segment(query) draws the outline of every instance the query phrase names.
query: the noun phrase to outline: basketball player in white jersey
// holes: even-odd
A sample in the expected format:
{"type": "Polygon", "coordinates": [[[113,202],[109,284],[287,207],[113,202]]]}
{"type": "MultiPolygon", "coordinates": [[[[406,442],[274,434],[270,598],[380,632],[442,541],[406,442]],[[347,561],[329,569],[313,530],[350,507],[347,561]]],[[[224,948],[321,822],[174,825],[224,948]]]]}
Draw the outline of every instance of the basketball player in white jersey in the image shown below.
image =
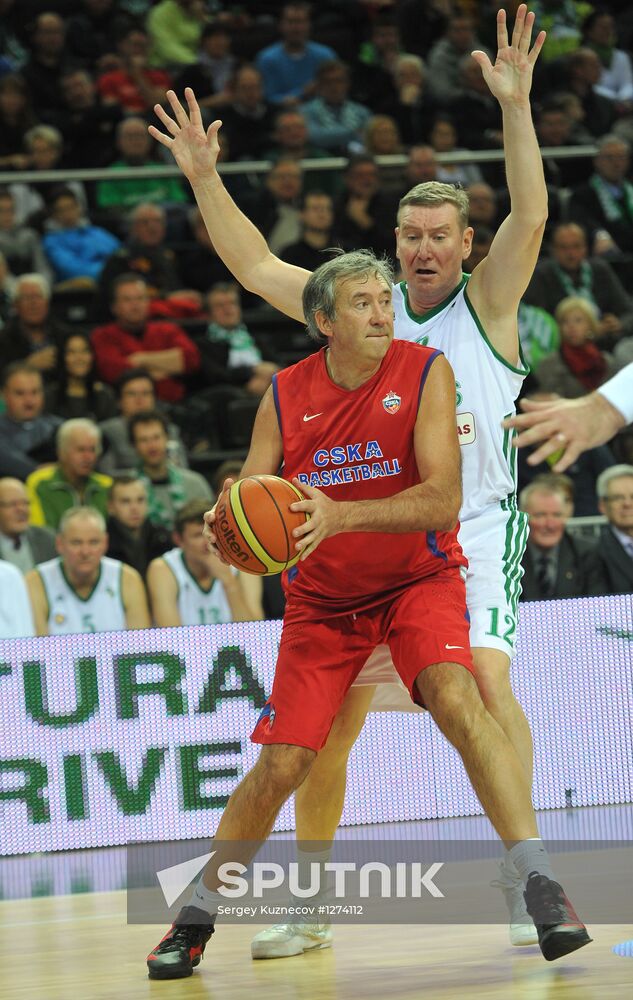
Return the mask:
{"type": "Polygon", "coordinates": [[[192,500],[181,509],[176,517],[173,536],[177,546],[151,562],[147,576],[148,589],[154,622],[161,627],[214,624],[237,621],[258,620],[263,618],[263,610],[251,607],[243,586],[243,575],[221,562],[210,553],[203,532],[203,516],[208,507],[207,500],[192,500]]]}
{"type": "MultiPolygon", "coordinates": [[[[526,370],[519,350],[517,309],[538,257],[547,214],[547,190],[529,102],[533,68],[546,36],[542,31],[530,49],[534,17],[522,3],[518,8],[512,39],[508,39],[505,10],[497,15],[498,52],[494,67],[484,52],[473,52],[488,86],[502,107],[505,161],[512,210],[498,230],[487,257],[477,265],[466,285],[461,263],[470,253],[473,231],[467,224],[467,194],[435,182],[418,185],[402,200],[396,232],[397,251],[405,281],[394,289],[396,336],[441,348],[456,372],[458,420],[462,450],[465,503],[460,515],[460,541],[470,564],[467,586],[473,656],[478,686],[484,704],[516,748],[527,774],[532,780],[532,742],[528,722],[511,689],[509,670],[514,647],[521,556],[527,539],[527,524],[516,508],[515,477],[510,431],[503,431],[500,421],[514,413],[514,403],[526,370]]],[[[185,90],[188,114],[171,91],[167,92],[174,118],[157,105],[155,110],[168,132],[167,136],[151,125],[150,133],[171,151],[191,186],[217,252],[242,285],[302,322],[301,297],[308,273],[276,259],[257,230],[231,200],[216,170],[219,122],[214,122],[205,133],[193,91],[185,90]]],[[[347,758],[371,703],[376,679],[394,679],[389,663],[382,677],[377,671],[383,666],[374,653],[357,685],[353,687],[312,770],[294,798],[298,841],[331,842],[343,807],[347,758]]],[[[281,925],[259,935],[252,946],[255,957],[283,957],[330,944],[330,928],[281,925]]],[[[525,911],[522,886],[515,871],[505,864],[499,879],[511,911],[511,939],[514,944],[535,943],[536,931],[525,911]]]]}
{"type": "Polygon", "coordinates": [[[138,572],[128,565],[105,556],[108,542],[104,519],[97,509],[80,505],[65,512],[60,522],[56,541],[58,557],[40,564],[25,576],[33,611],[37,636],[101,632],[148,628],[151,624],[144,584],[138,572]]]}

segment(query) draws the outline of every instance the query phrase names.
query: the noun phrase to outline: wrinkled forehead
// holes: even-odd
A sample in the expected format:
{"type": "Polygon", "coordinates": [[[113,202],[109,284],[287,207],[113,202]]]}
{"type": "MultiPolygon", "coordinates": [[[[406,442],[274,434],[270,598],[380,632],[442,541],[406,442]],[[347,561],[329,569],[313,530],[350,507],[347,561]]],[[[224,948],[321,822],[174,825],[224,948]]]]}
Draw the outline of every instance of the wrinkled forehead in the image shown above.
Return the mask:
{"type": "Polygon", "coordinates": [[[386,291],[391,298],[392,292],[392,287],[378,271],[369,271],[364,274],[342,277],[337,280],[335,287],[335,298],[337,302],[351,302],[356,298],[365,294],[379,294],[386,291]]]}
{"type": "Polygon", "coordinates": [[[447,202],[436,205],[421,205],[409,204],[400,209],[399,216],[399,231],[414,230],[423,232],[442,227],[451,228],[460,231],[458,208],[454,205],[447,202]]]}

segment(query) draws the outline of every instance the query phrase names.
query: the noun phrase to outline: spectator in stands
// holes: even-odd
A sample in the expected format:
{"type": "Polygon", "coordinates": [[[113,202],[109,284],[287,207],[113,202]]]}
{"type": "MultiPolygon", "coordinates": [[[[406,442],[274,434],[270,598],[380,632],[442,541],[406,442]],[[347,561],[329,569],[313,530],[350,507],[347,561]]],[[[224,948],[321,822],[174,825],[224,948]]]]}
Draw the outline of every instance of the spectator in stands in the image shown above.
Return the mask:
{"type": "MultiPolygon", "coordinates": [[[[183,274],[186,274],[188,283],[191,288],[205,294],[211,286],[221,281],[233,281],[232,275],[218,256],[212,243],[198,207],[192,207],[189,212],[190,228],[193,237],[193,241],[185,245],[179,253],[179,263],[183,274]]],[[[244,302],[248,294],[249,302],[262,301],[246,292],[244,302]]]]}
{"type": "Polygon", "coordinates": [[[473,50],[481,50],[491,56],[489,50],[477,40],[472,18],[465,14],[459,14],[449,19],[444,35],[433,46],[428,55],[427,61],[429,84],[432,95],[445,106],[460,97],[462,90],[461,72],[460,68],[463,57],[470,54],[473,50]]]}
{"type": "Polygon", "coordinates": [[[203,515],[208,508],[205,500],[193,500],[185,505],[176,516],[173,537],[176,546],[151,563],[147,576],[147,584],[154,623],[160,627],[213,624],[235,621],[262,620],[263,608],[251,608],[242,583],[244,574],[223,563],[210,552],[203,531],[204,526],[203,515]]]}
{"type": "Polygon", "coordinates": [[[186,65],[175,81],[174,88],[181,99],[186,87],[191,87],[202,110],[207,116],[209,124],[215,116],[213,111],[216,107],[227,104],[231,100],[232,82],[237,66],[237,60],[231,49],[232,42],[230,30],[222,21],[207,22],[203,28],[200,40],[200,46],[195,63],[186,65]]]}
{"type": "Polygon", "coordinates": [[[418,144],[411,147],[409,151],[407,163],[405,167],[405,185],[401,192],[402,196],[411,188],[421,183],[438,179],[438,164],[435,151],[431,145],[418,144]]]}
{"type": "Polygon", "coordinates": [[[520,496],[520,509],[528,513],[530,532],[527,546],[522,562],[523,570],[521,601],[528,601],[599,595],[605,592],[605,582],[596,571],[594,551],[594,545],[574,537],[566,531],[568,516],[568,502],[565,494],[559,483],[546,484],[542,479],[536,483],[532,483],[523,489],[520,496]]]}
{"type": "MultiPolygon", "coordinates": [[[[457,148],[457,131],[452,117],[447,113],[439,113],[435,118],[429,133],[429,142],[437,154],[450,154],[464,151],[457,148]]],[[[438,179],[442,182],[465,186],[482,182],[483,178],[479,167],[473,163],[451,163],[443,162],[438,167],[438,179]]]]}
{"type": "Polygon", "coordinates": [[[602,73],[602,66],[598,55],[593,49],[582,47],[567,55],[566,60],[567,78],[564,89],[574,94],[580,99],[585,114],[584,123],[596,139],[610,132],[617,118],[617,113],[614,101],[600,93],[597,89],[602,73]]]}
{"type": "Polygon", "coordinates": [[[115,396],[111,388],[96,379],[94,354],[89,335],[78,330],[68,336],[59,350],[59,358],[54,377],[55,381],[48,385],[45,392],[45,404],[46,410],[66,420],[78,417],[85,417],[99,423],[117,415],[117,406],[115,396]]]}
{"type": "Polygon", "coordinates": [[[352,77],[351,92],[354,100],[376,111],[384,112],[386,103],[394,104],[397,99],[395,80],[396,63],[401,53],[400,35],[397,24],[389,11],[380,12],[371,20],[369,38],[361,43],[357,59],[352,66],[352,77]]]}
{"type": "Polygon", "coordinates": [[[274,125],[274,108],[264,97],[263,81],[260,71],[250,64],[245,64],[236,71],[231,88],[228,102],[218,110],[216,117],[221,117],[223,122],[222,133],[228,138],[230,160],[246,159],[255,160],[260,158],[263,151],[269,146],[274,125]]]}
{"type": "Polygon", "coordinates": [[[0,189],[0,250],[4,255],[11,273],[16,276],[29,272],[37,272],[46,277],[50,277],[50,267],[42,249],[40,237],[32,228],[17,224],[14,199],[10,190],[5,187],[0,189]]]}
{"type": "Polygon", "coordinates": [[[8,74],[0,78],[0,169],[5,170],[11,169],[20,170],[28,169],[28,158],[24,150],[24,135],[37,121],[32,109],[28,86],[22,76],[15,74],[8,74]]]}
{"type": "Polygon", "coordinates": [[[212,287],[207,298],[209,321],[205,338],[200,345],[202,360],[202,372],[205,383],[224,382],[242,387],[250,395],[261,398],[270,386],[273,374],[279,370],[277,365],[264,359],[261,351],[244,323],[238,287],[232,282],[219,284],[212,287]]]}
{"type": "Polygon", "coordinates": [[[65,48],[66,26],[64,19],[56,13],[48,11],[38,14],[35,20],[31,41],[31,52],[22,72],[28,88],[35,113],[43,120],[49,120],[64,108],[60,82],[63,72],[71,65],[65,48]]]}
{"type": "Polygon", "coordinates": [[[46,377],[51,377],[57,363],[57,356],[59,345],[72,329],[58,322],[52,315],[50,309],[50,284],[41,274],[21,274],[15,283],[13,305],[14,315],[0,333],[0,364],[5,365],[18,361],[28,361],[29,367],[38,369],[46,377]]]}
{"type": "Polygon", "coordinates": [[[146,23],[151,40],[151,62],[153,66],[165,67],[169,66],[176,67],[195,63],[204,24],[207,17],[206,6],[203,0],[160,0],[148,13],[146,23]]]}
{"type": "Polygon", "coordinates": [[[15,477],[0,478],[0,558],[11,563],[19,569],[21,573],[26,573],[39,563],[54,557],[56,553],[54,533],[50,529],[30,524],[30,513],[28,496],[24,483],[15,477]]]}
{"type": "MultiPolygon", "coordinates": [[[[288,108],[279,111],[276,115],[273,136],[273,146],[265,153],[266,158],[275,161],[282,159],[290,159],[300,164],[303,159],[322,159],[330,156],[326,151],[312,144],[309,139],[307,123],[301,111],[295,108],[288,108]]],[[[305,172],[303,182],[303,191],[319,189],[332,194],[338,189],[338,171],[311,170],[305,172]]]]}
{"type": "Polygon", "coordinates": [[[350,73],[346,64],[335,59],[322,63],[317,71],[316,82],[316,96],[302,106],[302,111],[307,123],[310,142],[332,153],[344,155],[350,152],[358,152],[362,147],[363,132],[372,114],[371,110],[363,105],[349,99],[350,81],[350,73]]]}
{"type": "Polygon", "coordinates": [[[582,20],[588,11],[589,5],[575,0],[571,2],[560,2],[560,0],[534,0],[530,4],[530,8],[535,14],[536,18],[534,28],[535,33],[544,29],[548,34],[541,54],[546,62],[550,62],[577,49],[581,41],[582,31],[582,20]]]}
{"type": "Polygon", "coordinates": [[[259,194],[253,196],[247,203],[246,211],[266,238],[272,252],[277,253],[287,246],[297,241],[301,231],[300,211],[299,206],[302,189],[302,171],[298,163],[290,159],[279,159],[266,176],[265,189],[259,194]]]}
{"type": "Polygon", "coordinates": [[[385,254],[393,257],[393,229],[394,209],[393,200],[381,192],[379,170],[372,157],[365,154],[350,157],[344,173],[345,186],[335,208],[335,223],[334,232],[337,243],[347,251],[360,247],[371,247],[378,256],[385,254]]]}
{"type": "Polygon", "coordinates": [[[601,72],[599,80],[595,87],[596,92],[614,101],[618,115],[630,115],[633,111],[633,67],[629,53],[617,47],[617,36],[614,15],[607,8],[600,8],[589,13],[582,25],[583,45],[593,50],[597,55],[601,64],[601,72]]]}
{"type": "Polygon", "coordinates": [[[129,419],[130,440],[136,452],[139,475],[146,487],[148,498],[148,516],[150,521],[169,530],[173,529],[176,514],[189,501],[195,499],[212,500],[212,491],[207,481],[199,473],[177,466],[168,457],[168,438],[169,428],[167,419],[159,410],[137,413],[129,419]]]}
{"type": "MultiPolygon", "coordinates": [[[[540,147],[576,146],[583,141],[593,142],[593,138],[588,136],[583,139],[574,134],[574,121],[566,106],[566,95],[561,95],[544,102],[536,111],[535,127],[540,147]]],[[[584,158],[556,158],[548,157],[543,161],[546,181],[550,190],[560,187],[571,187],[586,180],[590,172],[590,163],[584,158]]]]}
{"type": "Polygon", "coordinates": [[[539,262],[525,294],[525,301],[542,308],[554,315],[560,301],[567,296],[580,296],[592,304],[598,313],[597,339],[605,346],[612,345],[618,337],[633,335],[633,303],[613,269],[607,260],[588,256],[587,238],[582,227],[572,221],[557,224],[553,231],[550,244],[551,258],[539,262]]]}
{"type": "Polygon", "coordinates": [[[485,226],[495,232],[498,226],[499,207],[497,193],[492,186],[482,181],[469,184],[466,189],[469,197],[469,223],[476,231],[479,226],[485,226]]]}
{"type": "MultiPolygon", "coordinates": [[[[104,446],[104,452],[99,463],[99,470],[110,475],[135,468],[138,463],[138,457],[130,441],[129,432],[129,419],[138,413],[156,409],[157,405],[154,383],[148,372],[142,369],[128,369],[118,379],[115,386],[118,399],[119,415],[110,418],[101,424],[104,446]]],[[[187,454],[177,426],[171,420],[168,424],[168,453],[171,460],[179,466],[188,467],[187,454]]]]}
{"type": "Polygon", "coordinates": [[[65,107],[58,117],[58,123],[64,139],[64,161],[67,166],[76,169],[109,166],[115,157],[114,141],[116,128],[122,117],[122,109],[118,104],[106,103],[98,92],[94,80],[86,69],[74,68],[63,73],[60,82],[65,107]]]}
{"type": "Polygon", "coordinates": [[[334,208],[332,199],[329,194],[317,191],[308,191],[303,194],[301,204],[301,213],[302,231],[300,240],[286,247],[281,254],[281,259],[312,272],[333,255],[326,252],[333,244],[334,208]]]}
{"type": "Polygon", "coordinates": [[[461,93],[450,102],[450,111],[457,128],[460,146],[470,149],[502,148],[503,143],[502,118],[500,104],[493,98],[484,78],[480,66],[469,52],[459,60],[459,80],[461,93]]]}
{"type": "Polygon", "coordinates": [[[112,284],[111,310],[116,322],[96,328],[91,335],[100,375],[106,382],[113,384],[125,370],[132,368],[147,369],[155,383],[158,398],[167,402],[176,402],[185,396],[185,376],[197,371],[200,363],[199,351],[194,343],[180,327],[173,323],[149,318],[149,293],[146,283],[134,273],[118,275],[112,284]]]}
{"type": "Polygon", "coordinates": [[[373,156],[392,155],[400,155],[403,151],[402,140],[397,122],[392,116],[381,114],[376,114],[369,119],[365,127],[363,140],[365,151],[373,156]]]}
{"type": "Polygon", "coordinates": [[[24,13],[24,7],[21,0],[2,0],[1,6],[2,16],[0,23],[0,51],[3,55],[3,73],[8,73],[7,66],[13,71],[19,71],[26,61],[27,57],[27,40],[25,36],[24,13]]]}
{"type": "Polygon", "coordinates": [[[535,374],[541,391],[554,392],[563,397],[577,398],[596,389],[615,373],[617,366],[611,355],[603,351],[594,343],[598,328],[597,314],[593,305],[585,299],[578,296],[568,296],[559,302],[554,315],[560,331],[561,343],[559,352],[543,359],[535,374]]]}
{"type": "Polygon", "coordinates": [[[67,21],[66,46],[73,59],[81,65],[94,67],[99,64],[103,57],[113,55],[116,50],[116,31],[126,16],[119,12],[118,0],[82,0],[81,9],[74,12],[67,21]]]}
{"type": "Polygon", "coordinates": [[[147,628],[151,624],[143,580],[135,569],[105,556],[108,542],[104,518],[97,510],[89,507],[79,507],[65,512],[60,522],[56,540],[58,556],[29,572],[25,579],[29,592],[38,635],[79,634],[147,628]]]}
{"type": "Polygon", "coordinates": [[[569,204],[569,217],[583,226],[590,233],[590,241],[593,246],[597,234],[607,233],[610,241],[601,241],[601,246],[614,252],[629,253],[633,251],[633,186],[627,179],[630,166],[630,147],[628,143],[614,135],[606,135],[598,143],[598,152],[594,160],[594,172],[589,181],[573,191],[569,204]]]}
{"type": "Polygon", "coordinates": [[[427,73],[423,61],[419,56],[409,53],[402,53],[397,58],[394,71],[395,93],[391,99],[388,94],[374,106],[392,116],[397,122],[404,143],[407,147],[427,136],[429,123],[438,111],[438,104],[429,92],[427,73]]]}
{"type": "Polygon", "coordinates": [[[408,50],[426,58],[428,52],[436,41],[444,34],[453,5],[449,0],[401,0],[396,6],[396,10],[401,38],[406,39],[408,50]]]}
{"type": "Polygon", "coordinates": [[[330,48],[311,41],[309,37],[311,26],[309,4],[292,0],[283,7],[279,23],[281,40],[261,50],[257,55],[256,64],[263,77],[266,99],[276,105],[292,106],[307,100],[314,95],[316,74],[321,64],[328,60],[336,60],[336,53],[330,48]]]}
{"type": "Polygon", "coordinates": [[[602,528],[599,543],[597,547],[597,556],[607,583],[606,593],[612,594],[633,593],[633,466],[624,464],[613,466],[602,473],[598,478],[596,486],[600,511],[608,519],[608,525],[602,528]]]}
{"type": "Polygon", "coordinates": [[[0,250],[0,331],[8,323],[11,314],[13,298],[15,290],[16,279],[9,269],[5,255],[0,250]]]}
{"type": "Polygon", "coordinates": [[[148,518],[148,501],[145,483],[134,474],[124,474],[114,477],[108,496],[108,517],[107,522],[108,544],[107,555],[131,566],[144,578],[150,562],[171,548],[172,544],[171,534],[165,528],[152,524],[148,518]]]}
{"type": "Polygon", "coordinates": [[[155,161],[152,140],[147,130],[147,123],[143,118],[136,116],[128,116],[118,123],[116,130],[116,148],[118,156],[110,168],[114,175],[109,178],[98,182],[96,186],[96,203],[99,208],[113,210],[121,214],[146,203],[157,203],[163,206],[170,204],[181,204],[187,202],[187,196],[180,179],[175,177],[115,179],[115,172],[124,169],[140,167],[158,167],[162,165],[155,161]]]}
{"type": "Polygon", "coordinates": [[[16,568],[7,562],[0,560],[0,639],[27,638],[35,635],[35,629],[28,591],[22,575],[16,568]]]}
{"type": "Polygon", "coordinates": [[[95,287],[105,262],[119,247],[119,241],[112,233],[87,221],[83,214],[81,205],[73,191],[68,188],[60,188],[51,198],[49,204],[49,220],[46,234],[43,239],[43,248],[53,269],[55,278],[60,283],[72,282],[83,286],[90,285],[95,287]]]}
{"type": "Polygon", "coordinates": [[[153,118],[152,111],[154,105],[163,101],[165,97],[165,91],[172,86],[171,76],[162,68],[151,68],[148,61],[149,41],[147,34],[138,26],[129,23],[121,25],[117,41],[117,54],[120,64],[118,68],[109,70],[101,74],[97,81],[98,91],[105,103],[115,104],[124,115],[143,115],[153,118]]]}
{"type": "Polygon", "coordinates": [[[114,281],[123,274],[134,274],[146,283],[151,298],[169,299],[172,295],[180,296],[182,283],[174,251],[167,244],[166,237],[167,231],[166,212],[160,205],[142,202],[129,213],[130,227],[128,238],[108,260],[103,268],[100,281],[101,315],[107,315],[111,301],[114,281]]]}
{"type": "MultiPolygon", "coordinates": [[[[28,169],[39,171],[61,171],[64,151],[62,132],[55,127],[48,125],[36,125],[26,133],[24,142],[28,157],[28,169]]],[[[61,188],[58,180],[46,182],[39,182],[31,184],[17,183],[11,185],[11,190],[15,200],[17,221],[21,222],[26,221],[40,232],[44,229],[51,197],[61,188]]],[[[88,212],[88,203],[85,187],[81,181],[71,180],[64,184],[65,188],[73,192],[84,213],[88,212]]]]}
{"type": "Polygon", "coordinates": [[[56,435],[57,463],[40,468],[28,476],[26,484],[31,506],[32,523],[56,529],[64,512],[72,506],[85,505],[95,507],[105,517],[107,492],[111,482],[110,477],[94,471],[101,451],[101,432],[96,424],[84,418],[77,418],[61,423],[56,435]]]}

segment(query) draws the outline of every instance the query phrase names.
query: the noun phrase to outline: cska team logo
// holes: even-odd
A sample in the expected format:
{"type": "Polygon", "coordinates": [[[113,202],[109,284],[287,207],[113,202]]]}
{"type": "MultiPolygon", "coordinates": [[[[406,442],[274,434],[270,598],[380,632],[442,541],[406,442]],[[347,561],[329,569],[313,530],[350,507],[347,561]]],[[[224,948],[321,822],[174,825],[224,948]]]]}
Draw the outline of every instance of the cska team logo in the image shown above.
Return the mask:
{"type": "Polygon", "coordinates": [[[393,414],[397,413],[401,405],[401,397],[391,390],[382,400],[382,404],[384,408],[388,413],[393,414]]]}

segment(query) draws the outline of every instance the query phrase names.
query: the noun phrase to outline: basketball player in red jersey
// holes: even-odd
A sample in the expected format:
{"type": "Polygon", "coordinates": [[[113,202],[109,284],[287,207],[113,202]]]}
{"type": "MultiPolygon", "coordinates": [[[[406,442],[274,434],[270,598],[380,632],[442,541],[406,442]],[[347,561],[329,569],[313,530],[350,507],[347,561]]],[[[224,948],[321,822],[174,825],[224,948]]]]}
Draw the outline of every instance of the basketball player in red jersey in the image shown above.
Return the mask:
{"type": "Polygon", "coordinates": [[[272,692],[251,738],[264,745],[257,763],[232,794],[217,829],[218,846],[186,907],[148,959],[150,978],[178,978],[192,974],[213,931],[218,907],[223,901],[218,866],[228,860],[247,863],[255,852],[248,847],[268,837],[281,806],[307,776],[351,685],[376,645],[388,643],[395,666],[412,699],[427,708],[437,725],[459,752],[480,801],[526,881],[526,904],[537,926],[542,952],[549,961],[585,945],[590,939],[552,876],[549,860],[538,838],[527,776],[510,741],[483,705],[473,674],[463,577],[464,561],[455,532],[461,497],[459,444],[456,431],[454,374],[440,351],[393,339],[392,272],[367,251],[356,251],[325,263],[307,281],[302,300],[309,332],[328,346],[277,375],[260,406],[242,476],[274,473],[280,467],[308,496],[292,508],[310,512],[310,521],[293,531],[303,558],[287,581],[287,606],[272,692]]]}

